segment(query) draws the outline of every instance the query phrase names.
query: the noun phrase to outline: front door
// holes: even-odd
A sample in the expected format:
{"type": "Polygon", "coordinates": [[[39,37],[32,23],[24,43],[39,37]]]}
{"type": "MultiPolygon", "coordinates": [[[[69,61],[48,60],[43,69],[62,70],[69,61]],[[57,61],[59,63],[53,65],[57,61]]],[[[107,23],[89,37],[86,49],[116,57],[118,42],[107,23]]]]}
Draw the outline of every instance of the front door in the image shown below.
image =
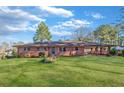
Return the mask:
{"type": "Polygon", "coordinates": [[[56,54],[56,48],[54,47],[52,48],[51,49],[51,54],[54,55],[56,54]]]}

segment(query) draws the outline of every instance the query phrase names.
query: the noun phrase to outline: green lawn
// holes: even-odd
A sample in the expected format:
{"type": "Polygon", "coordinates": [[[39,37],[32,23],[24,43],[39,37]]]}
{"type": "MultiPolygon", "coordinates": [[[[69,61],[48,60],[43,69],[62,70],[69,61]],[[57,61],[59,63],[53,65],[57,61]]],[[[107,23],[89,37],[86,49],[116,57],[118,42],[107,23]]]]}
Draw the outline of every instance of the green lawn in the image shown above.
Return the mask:
{"type": "Polygon", "coordinates": [[[41,58],[19,58],[4,60],[0,60],[0,86],[44,86],[42,87],[49,86],[57,86],[55,87],[63,86],[61,87],[69,86],[67,87],[76,86],[120,86],[124,86],[124,57],[113,57],[93,56],[81,56],[79,57],[62,57],[58,58],[56,62],[52,64],[46,64],[40,63],[41,58]]]}

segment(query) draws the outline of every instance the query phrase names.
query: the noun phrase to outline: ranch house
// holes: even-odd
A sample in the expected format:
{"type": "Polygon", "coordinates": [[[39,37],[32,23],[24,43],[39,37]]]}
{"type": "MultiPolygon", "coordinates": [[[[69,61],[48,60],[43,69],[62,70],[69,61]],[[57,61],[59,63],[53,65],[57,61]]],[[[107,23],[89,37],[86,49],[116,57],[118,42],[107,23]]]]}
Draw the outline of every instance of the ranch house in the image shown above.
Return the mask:
{"type": "Polygon", "coordinates": [[[54,56],[52,55],[57,56],[78,56],[90,54],[95,55],[107,55],[109,52],[110,47],[111,49],[111,45],[105,44],[101,44],[90,42],[86,43],[88,42],[63,42],[57,41],[59,42],[52,41],[50,42],[42,42],[32,43],[20,45],[15,45],[15,47],[17,47],[18,56],[23,57],[39,57],[41,53],[43,53],[44,52],[46,56],[54,56]]]}

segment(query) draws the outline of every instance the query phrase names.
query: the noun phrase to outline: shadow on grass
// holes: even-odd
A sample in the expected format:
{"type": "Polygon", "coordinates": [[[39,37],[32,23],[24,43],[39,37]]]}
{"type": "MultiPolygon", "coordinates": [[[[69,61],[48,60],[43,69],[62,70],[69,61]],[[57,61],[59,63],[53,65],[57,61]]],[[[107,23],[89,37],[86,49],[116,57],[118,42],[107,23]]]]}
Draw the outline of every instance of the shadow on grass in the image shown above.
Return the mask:
{"type": "Polygon", "coordinates": [[[124,63],[119,62],[117,63],[118,62],[114,63],[105,62],[107,63],[97,62],[93,62],[99,64],[114,66],[119,67],[124,67],[123,65],[124,63]]]}
{"type": "MultiPolygon", "coordinates": [[[[88,69],[88,70],[97,71],[109,73],[115,74],[124,75],[124,73],[112,71],[100,69],[87,67],[88,66],[77,66],[71,65],[72,67],[76,67],[79,68],[77,67],[81,68],[88,69]]],[[[69,66],[67,65],[62,65],[65,66],[69,66]]]]}
{"type": "Polygon", "coordinates": [[[79,67],[91,70],[104,72],[117,74],[121,74],[122,75],[123,74],[124,76],[124,73],[117,72],[105,70],[101,69],[97,69],[84,66],[77,66],[79,67]]]}
{"type": "Polygon", "coordinates": [[[52,64],[53,62],[45,58],[44,58],[40,60],[39,63],[48,64],[52,64]]]}

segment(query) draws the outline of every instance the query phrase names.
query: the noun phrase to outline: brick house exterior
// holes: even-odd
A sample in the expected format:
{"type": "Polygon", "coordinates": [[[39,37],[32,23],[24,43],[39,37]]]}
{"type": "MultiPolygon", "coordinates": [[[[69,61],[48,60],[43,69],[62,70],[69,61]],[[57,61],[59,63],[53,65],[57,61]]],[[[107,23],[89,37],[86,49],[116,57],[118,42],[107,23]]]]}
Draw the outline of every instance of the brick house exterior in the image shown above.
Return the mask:
{"type": "Polygon", "coordinates": [[[19,45],[15,45],[15,47],[17,47],[18,52],[18,56],[23,57],[39,57],[41,52],[44,52],[46,56],[53,56],[51,55],[60,56],[79,56],[89,54],[101,55],[105,55],[109,53],[110,52],[108,52],[111,46],[106,44],[100,44],[91,42],[87,43],[83,42],[41,42],[43,43],[39,42],[41,43],[37,42],[39,43],[34,43],[19,45]]]}

